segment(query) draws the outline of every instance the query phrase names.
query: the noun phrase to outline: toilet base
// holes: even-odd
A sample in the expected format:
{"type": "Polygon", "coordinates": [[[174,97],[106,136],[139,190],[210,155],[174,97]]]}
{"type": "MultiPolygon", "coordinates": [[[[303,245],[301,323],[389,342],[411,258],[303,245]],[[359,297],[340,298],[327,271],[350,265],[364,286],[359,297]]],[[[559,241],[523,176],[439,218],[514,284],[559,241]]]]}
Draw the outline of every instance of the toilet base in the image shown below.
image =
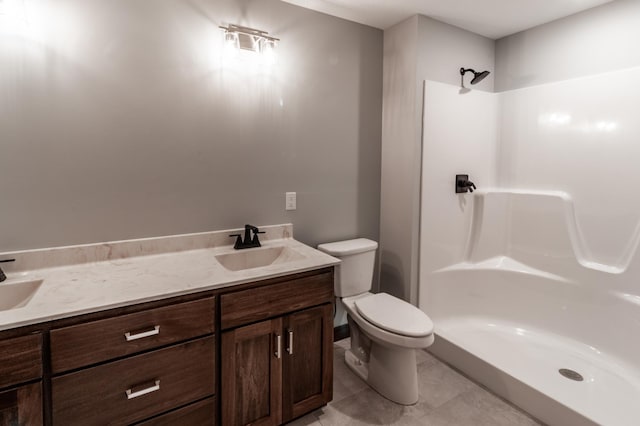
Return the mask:
{"type": "Polygon", "coordinates": [[[345,362],[350,369],[384,397],[396,403],[403,405],[413,405],[417,403],[419,397],[418,390],[416,357],[414,349],[400,348],[390,348],[372,342],[369,363],[363,361],[356,356],[350,349],[345,352],[345,362]]]}
{"type": "Polygon", "coordinates": [[[353,353],[351,349],[345,350],[345,362],[350,369],[359,377],[366,382],[368,381],[368,374],[369,368],[368,363],[361,360],[353,353]]]}
{"type": "Polygon", "coordinates": [[[368,383],[382,395],[394,402],[404,405],[413,405],[417,403],[419,396],[418,392],[417,371],[417,367],[415,349],[399,348],[393,348],[381,345],[376,343],[372,343],[369,366],[369,372],[368,383]]]}

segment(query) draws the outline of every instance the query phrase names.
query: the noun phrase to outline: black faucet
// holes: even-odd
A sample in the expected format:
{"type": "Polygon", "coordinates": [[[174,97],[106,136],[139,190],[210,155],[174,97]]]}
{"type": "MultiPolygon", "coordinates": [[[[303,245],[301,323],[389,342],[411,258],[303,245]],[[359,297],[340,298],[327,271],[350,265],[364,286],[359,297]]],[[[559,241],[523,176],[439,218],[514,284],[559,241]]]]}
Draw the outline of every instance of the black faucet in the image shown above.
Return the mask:
{"type": "Polygon", "coordinates": [[[475,184],[469,180],[469,175],[456,175],[455,182],[455,193],[465,193],[469,192],[473,193],[476,188],[475,184]]]}
{"type": "Polygon", "coordinates": [[[262,247],[257,234],[264,234],[265,232],[260,230],[256,227],[252,225],[246,224],[245,227],[244,238],[244,242],[241,235],[242,234],[231,234],[230,237],[237,237],[234,245],[234,249],[244,249],[249,248],[262,247]],[[254,233],[252,238],[251,233],[254,233]]]}
{"type": "MultiPolygon", "coordinates": [[[[2,282],[6,280],[7,278],[4,272],[0,267],[0,282],[2,282]]],[[[5,260],[0,260],[0,263],[4,263],[13,262],[16,260],[14,259],[7,259],[5,260]]]]}

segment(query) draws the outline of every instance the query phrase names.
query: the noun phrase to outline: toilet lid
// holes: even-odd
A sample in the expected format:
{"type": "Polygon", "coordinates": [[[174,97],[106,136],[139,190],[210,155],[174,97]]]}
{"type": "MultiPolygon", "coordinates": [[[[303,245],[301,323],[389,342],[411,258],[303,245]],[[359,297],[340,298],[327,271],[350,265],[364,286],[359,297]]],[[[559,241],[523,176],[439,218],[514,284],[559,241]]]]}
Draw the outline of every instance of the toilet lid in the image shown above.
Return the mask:
{"type": "Polygon", "coordinates": [[[433,333],[433,323],[429,317],[422,311],[414,306],[404,301],[386,293],[380,293],[359,299],[354,302],[357,309],[361,316],[373,324],[388,331],[398,334],[411,337],[421,337],[429,335],[433,333]]]}

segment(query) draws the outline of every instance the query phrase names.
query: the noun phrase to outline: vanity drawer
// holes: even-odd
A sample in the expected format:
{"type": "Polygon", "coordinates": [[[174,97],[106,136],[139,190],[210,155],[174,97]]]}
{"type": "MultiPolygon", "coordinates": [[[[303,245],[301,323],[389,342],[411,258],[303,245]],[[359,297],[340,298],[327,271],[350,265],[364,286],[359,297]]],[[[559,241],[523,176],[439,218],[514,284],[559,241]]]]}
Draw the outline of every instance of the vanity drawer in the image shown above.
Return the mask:
{"type": "Polygon", "coordinates": [[[213,335],[185,343],[84,370],[53,378],[52,389],[53,425],[80,425],[129,424],[186,404],[192,401],[212,396],[215,391],[215,345],[213,335]]]}
{"type": "Polygon", "coordinates": [[[52,330],[50,334],[52,371],[56,373],[85,366],[201,336],[214,332],[214,319],[215,297],[210,297],[205,299],[168,306],[62,328],[52,330]]]}
{"type": "Polygon", "coordinates": [[[136,424],[138,426],[173,426],[178,425],[211,426],[215,426],[215,398],[212,397],[202,401],[197,402],[188,406],[157,417],[153,419],[136,424]]]}
{"type": "Polygon", "coordinates": [[[334,297],[334,286],[332,269],[328,271],[313,275],[298,278],[287,281],[221,295],[221,329],[227,329],[255,322],[305,308],[333,301],[334,297]]]}
{"type": "Polygon", "coordinates": [[[31,380],[40,378],[42,375],[42,338],[40,333],[28,335],[19,337],[0,340],[0,388],[6,387],[31,380]]]}

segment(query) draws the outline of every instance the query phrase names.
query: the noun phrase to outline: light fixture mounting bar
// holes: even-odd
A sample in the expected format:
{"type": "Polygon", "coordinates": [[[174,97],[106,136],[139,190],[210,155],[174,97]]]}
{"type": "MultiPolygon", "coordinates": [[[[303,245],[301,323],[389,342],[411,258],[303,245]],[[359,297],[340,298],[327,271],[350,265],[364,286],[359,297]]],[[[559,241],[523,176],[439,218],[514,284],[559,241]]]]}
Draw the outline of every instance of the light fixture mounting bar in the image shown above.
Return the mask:
{"type": "Polygon", "coordinates": [[[268,32],[248,27],[230,24],[226,27],[222,26],[219,27],[227,33],[240,35],[240,34],[253,37],[258,40],[263,40],[275,42],[280,41],[278,38],[272,37],[268,35],[268,32]]]}

